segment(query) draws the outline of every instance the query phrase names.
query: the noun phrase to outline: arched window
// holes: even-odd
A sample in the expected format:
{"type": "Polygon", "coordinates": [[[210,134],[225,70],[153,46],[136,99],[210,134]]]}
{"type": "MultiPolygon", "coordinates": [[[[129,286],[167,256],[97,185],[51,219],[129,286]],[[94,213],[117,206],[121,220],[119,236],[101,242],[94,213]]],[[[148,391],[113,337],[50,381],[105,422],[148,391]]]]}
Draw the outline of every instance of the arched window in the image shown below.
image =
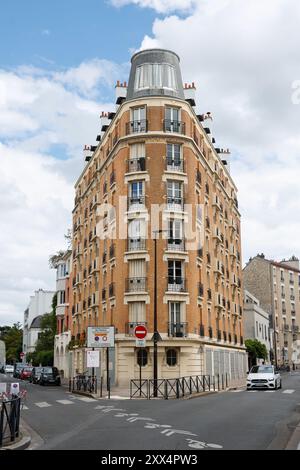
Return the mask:
{"type": "Polygon", "coordinates": [[[166,361],[168,366],[176,366],[177,364],[177,350],[175,349],[168,349],[166,355],[166,361]]]}
{"type": "Polygon", "coordinates": [[[148,361],[148,354],[147,350],[143,348],[139,348],[137,354],[137,364],[141,367],[143,367],[147,365],[148,361]]]}

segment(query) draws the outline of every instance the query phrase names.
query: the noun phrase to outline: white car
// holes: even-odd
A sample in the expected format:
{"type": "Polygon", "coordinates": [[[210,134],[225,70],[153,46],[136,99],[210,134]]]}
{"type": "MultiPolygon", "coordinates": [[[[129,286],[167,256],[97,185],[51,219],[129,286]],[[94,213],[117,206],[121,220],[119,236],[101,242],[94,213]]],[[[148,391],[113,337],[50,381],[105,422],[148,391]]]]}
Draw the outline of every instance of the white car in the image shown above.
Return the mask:
{"type": "Polygon", "coordinates": [[[279,388],[282,388],[282,384],[281,377],[278,371],[275,370],[274,366],[270,365],[258,365],[252,367],[247,377],[247,390],[261,388],[266,388],[275,390],[279,388]]]}
{"type": "Polygon", "coordinates": [[[6,365],[4,371],[5,374],[13,374],[14,371],[14,367],[11,365],[6,365]]]}

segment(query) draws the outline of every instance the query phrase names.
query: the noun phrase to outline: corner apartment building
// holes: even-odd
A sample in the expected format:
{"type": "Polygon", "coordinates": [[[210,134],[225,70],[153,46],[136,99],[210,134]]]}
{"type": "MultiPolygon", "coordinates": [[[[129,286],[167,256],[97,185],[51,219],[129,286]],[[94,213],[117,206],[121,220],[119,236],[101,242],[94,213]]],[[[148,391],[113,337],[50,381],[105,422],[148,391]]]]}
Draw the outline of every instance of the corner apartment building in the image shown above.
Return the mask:
{"type": "MultiPolygon", "coordinates": [[[[233,377],[243,374],[247,366],[243,337],[243,303],[240,224],[236,187],[229,172],[229,151],[215,147],[212,132],[212,117],[210,113],[197,115],[195,111],[195,84],[183,86],[178,55],[168,50],[152,49],[139,52],[133,56],[128,85],[118,82],[116,86],[116,111],[101,115],[101,134],[97,136],[98,146],[85,146],[86,164],[76,184],[75,206],[73,212],[73,276],[72,339],[76,345],[73,354],[73,369],[79,371],[85,371],[85,350],[86,330],[88,326],[115,326],[116,346],[111,358],[115,383],[128,385],[128,380],[138,377],[140,362],[144,379],[153,377],[154,287],[155,264],[154,240],[156,236],[158,285],[157,294],[158,330],[161,339],[158,344],[158,377],[169,378],[187,375],[228,373],[233,377]],[[134,327],[140,324],[146,325],[148,330],[146,349],[135,348],[134,327]],[[165,230],[158,235],[154,230],[165,230]]],[[[103,353],[100,361],[104,369],[105,358],[103,353]]]]}
{"type": "Polygon", "coordinates": [[[271,315],[274,332],[274,359],[278,365],[300,365],[300,332],[299,328],[300,322],[300,279],[299,260],[294,256],[287,260],[276,262],[272,260],[268,260],[262,255],[258,255],[250,260],[244,269],[244,287],[259,299],[261,307],[271,315]]]}
{"type": "Polygon", "coordinates": [[[67,250],[57,263],[56,270],[56,281],[57,303],[56,311],[57,323],[57,332],[54,343],[54,364],[67,379],[70,375],[71,366],[70,362],[71,356],[68,347],[71,337],[71,315],[70,296],[72,299],[72,287],[70,283],[70,278],[72,270],[72,250],[67,250]]]}
{"type": "Polygon", "coordinates": [[[39,333],[41,332],[40,322],[43,315],[51,312],[52,308],[52,302],[55,291],[47,291],[40,289],[35,291],[34,295],[30,297],[30,301],[28,307],[24,313],[23,336],[23,351],[25,355],[23,359],[26,363],[26,354],[30,352],[34,352],[39,333]]]}
{"type": "MultiPolygon", "coordinates": [[[[255,339],[265,345],[268,353],[268,362],[274,359],[272,350],[273,344],[273,332],[272,328],[270,324],[270,318],[269,314],[262,309],[260,305],[260,301],[253,295],[250,292],[246,291],[244,293],[244,329],[245,339],[255,339]]],[[[261,358],[258,362],[259,363],[263,362],[261,358]]]]}

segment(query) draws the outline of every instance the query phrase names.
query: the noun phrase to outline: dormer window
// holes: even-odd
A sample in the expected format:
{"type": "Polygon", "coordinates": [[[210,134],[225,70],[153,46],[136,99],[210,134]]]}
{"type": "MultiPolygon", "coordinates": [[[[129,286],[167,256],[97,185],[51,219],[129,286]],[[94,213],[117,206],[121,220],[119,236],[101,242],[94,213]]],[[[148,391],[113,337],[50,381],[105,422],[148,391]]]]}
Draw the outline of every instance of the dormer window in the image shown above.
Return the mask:
{"type": "Polygon", "coordinates": [[[134,90],[152,89],[156,89],[154,88],[162,89],[162,88],[176,91],[178,89],[177,84],[175,69],[172,65],[164,63],[146,63],[137,67],[136,72],[134,90]]]}

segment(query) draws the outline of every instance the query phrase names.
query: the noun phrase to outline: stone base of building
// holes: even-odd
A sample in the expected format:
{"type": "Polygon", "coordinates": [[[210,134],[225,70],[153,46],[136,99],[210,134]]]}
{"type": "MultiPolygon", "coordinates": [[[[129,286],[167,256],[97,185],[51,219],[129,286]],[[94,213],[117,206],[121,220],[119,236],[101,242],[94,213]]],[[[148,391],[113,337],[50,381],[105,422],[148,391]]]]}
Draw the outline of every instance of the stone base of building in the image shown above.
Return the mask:
{"type": "Polygon", "coordinates": [[[54,364],[59,370],[63,378],[71,378],[71,354],[68,349],[68,345],[71,339],[71,335],[70,331],[68,331],[55,336],[54,349],[54,364]]]}
{"type": "MultiPolygon", "coordinates": [[[[245,379],[248,368],[248,361],[246,352],[243,346],[218,343],[207,340],[180,338],[173,338],[169,340],[158,341],[158,377],[169,379],[187,376],[206,375],[215,376],[227,374],[228,380],[239,382],[245,379]]],[[[111,382],[113,386],[128,387],[130,379],[140,379],[140,369],[138,361],[139,348],[135,347],[135,338],[118,339],[115,344],[115,348],[109,350],[109,365],[111,382]]],[[[86,348],[77,348],[72,351],[72,365],[73,375],[80,373],[91,375],[92,371],[86,367],[86,348]]],[[[144,355],[142,359],[144,364],[141,368],[142,379],[153,379],[153,341],[147,341],[144,355]]],[[[95,370],[95,376],[106,378],[106,349],[101,349],[99,353],[99,359],[100,367],[95,370]]]]}

